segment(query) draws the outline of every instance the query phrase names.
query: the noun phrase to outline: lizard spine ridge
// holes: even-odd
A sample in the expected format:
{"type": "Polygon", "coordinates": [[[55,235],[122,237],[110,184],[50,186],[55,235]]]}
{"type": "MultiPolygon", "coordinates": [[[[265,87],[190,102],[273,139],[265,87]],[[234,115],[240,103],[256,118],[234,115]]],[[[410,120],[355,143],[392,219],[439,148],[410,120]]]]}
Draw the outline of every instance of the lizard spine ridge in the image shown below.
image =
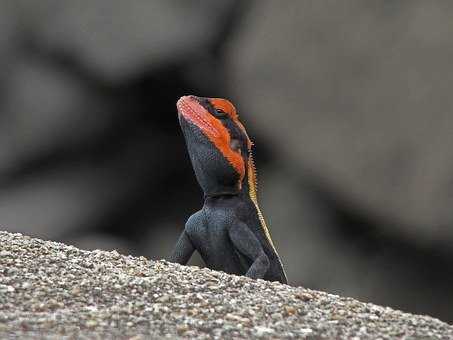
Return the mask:
{"type": "Polygon", "coordinates": [[[248,165],[248,174],[249,194],[250,198],[254,205],[260,222],[261,227],[268,241],[273,249],[280,264],[282,269],[286,278],[286,274],[280,257],[274,245],[263,215],[259,207],[257,195],[257,189],[258,183],[257,176],[257,172],[253,157],[251,150],[249,154],[248,165]]]}

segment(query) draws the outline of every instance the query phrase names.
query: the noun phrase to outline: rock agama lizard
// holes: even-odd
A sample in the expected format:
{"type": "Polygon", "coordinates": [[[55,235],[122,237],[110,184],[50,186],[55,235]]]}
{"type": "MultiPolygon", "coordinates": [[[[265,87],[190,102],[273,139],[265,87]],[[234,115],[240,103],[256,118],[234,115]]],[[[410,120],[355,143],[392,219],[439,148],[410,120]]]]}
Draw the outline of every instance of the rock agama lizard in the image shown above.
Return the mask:
{"type": "Polygon", "coordinates": [[[184,135],[188,151],[197,180],[204,193],[204,204],[201,210],[190,216],[169,260],[182,264],[186,264],[195,250],[199,252],[208,268],[233,274],[287,283],[287,279],[279,256],[274,246],[257,201],[256,174],[251,150],[252,144],[244,127],[239,120],[235,107],[227,99],[182,96],[177,103],[179,122],[184,135]]]}

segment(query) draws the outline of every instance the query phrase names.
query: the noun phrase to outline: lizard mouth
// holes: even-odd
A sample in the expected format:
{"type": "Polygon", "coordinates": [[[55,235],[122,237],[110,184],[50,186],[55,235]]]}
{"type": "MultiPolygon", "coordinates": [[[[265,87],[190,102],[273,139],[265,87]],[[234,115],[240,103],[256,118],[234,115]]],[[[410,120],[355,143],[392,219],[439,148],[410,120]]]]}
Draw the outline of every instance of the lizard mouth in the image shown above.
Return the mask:
{"type": "Polygon", "coordinates": [[[178,100],[177,105],[178,112],[180,116],[196,125],[200,129],[207,134],[216,137],[220,137],[219,129],[215,125],[216,122],[212,120],[211,116],[207,110],[202,107],[195,96],[183,96],[178,100]]]}

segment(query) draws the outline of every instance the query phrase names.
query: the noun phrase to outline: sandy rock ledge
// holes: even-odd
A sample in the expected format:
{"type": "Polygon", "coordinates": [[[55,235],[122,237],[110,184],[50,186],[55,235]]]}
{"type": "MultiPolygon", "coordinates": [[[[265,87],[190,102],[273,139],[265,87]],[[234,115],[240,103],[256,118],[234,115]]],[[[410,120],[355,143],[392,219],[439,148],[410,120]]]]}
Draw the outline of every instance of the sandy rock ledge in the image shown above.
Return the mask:
{"type": "Polygon", "coordinates": [[[54,339],[67,338],[124,339],[173,338],[177,337],[198,338],[248,338],[369,339],[453,339],[453,327],[434,318],[408,314],[392,309],[316,291],[225,274],[205,269],[181,266],[163,261],[150,261],[143,257],[134,257],[121,255],[115,251],[86,251],[59,243],[44,241],[19,234],[0,232],[0,338],[41,338],[54,339]]]}

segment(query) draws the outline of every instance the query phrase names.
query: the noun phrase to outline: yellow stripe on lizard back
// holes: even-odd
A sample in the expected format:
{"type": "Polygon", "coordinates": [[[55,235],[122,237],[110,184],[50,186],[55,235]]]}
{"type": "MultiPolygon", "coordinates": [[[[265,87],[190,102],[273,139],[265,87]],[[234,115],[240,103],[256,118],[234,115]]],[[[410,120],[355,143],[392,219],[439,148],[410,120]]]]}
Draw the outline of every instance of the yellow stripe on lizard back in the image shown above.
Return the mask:
{"type": "Polygon", "coordinates": [[[249,191],[249,195],[256,208],[257,212],[260,222],[262,228],[269,242],[274,249],[275,250],[271,237],[263,216],[261,212],[258,204],[257,195],[257,182],[256,169],[254,163],[253,157],[250,153],[248,164],[248,177],[249,191]]]}
{"type": "Polygon", "coordinates": [[[263,216],[259,207],[257,196],[257,181],[256,168],[254,162],[252,153],[250,151],[248,162],[248,173],[249,195],[255,206],[260,222],[260,224],[268,241],[273,249],[279,261],[284,274],[286,278],[286,275],[280,257],[274,245],[265,221],[263,216]]]}

